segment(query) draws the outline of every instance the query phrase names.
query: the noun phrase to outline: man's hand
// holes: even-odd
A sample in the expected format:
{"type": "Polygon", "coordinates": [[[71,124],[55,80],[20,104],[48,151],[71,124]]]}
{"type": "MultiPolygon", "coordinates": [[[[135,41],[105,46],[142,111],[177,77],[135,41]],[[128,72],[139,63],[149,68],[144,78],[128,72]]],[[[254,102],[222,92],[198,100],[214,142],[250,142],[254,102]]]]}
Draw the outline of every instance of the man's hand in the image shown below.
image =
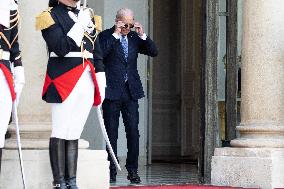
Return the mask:
{"type": "Polygon", "coordinates": [[[139,22],[135,22],[134,25],[135,30],[139,36],[143,36],[144,32],[143,27],[139,22]]]}
{"type": "Polygon", "coordinates": [[[15,83],[14,89],[16,94],[16,98],[17,106],[20,100],[20,98],[24,84],[20,83],[15,83]]]}
{"type": "Polygon", "coordinates": [[[105,93],[106,83],[106,79],[105,72],[99,72],[97,74],[96,72],[96,77],[98,84],[101,98],[101,102],[102,104],[105,98],[105,93]]]}
{"type": "Polygon", "coordinates": [[[94,24],[93,24],[89,9],[81,9],[77,17],[74,13],[74,12],[69,11],[68,13],[70,18],[76,23],[72,26],[72,27],[67,34],[67,36],[71,38],[76,44],[79,48],[81,46],[82,40],[84,36],[84,32],[92,33],[94,29],[94,24]]]}
{"type": "Polygon", "coordinates": [[[14,68],[14,88],[16,95],[16,99],[17,105],[18,105],[20,98],[23,87],[25,83],[24,68],[22,66],[18,66],[14,68]]]}
{"type": "Polygon", "coordinates": [[[121,21],[117,21],[115,24],[115,29],[114,33],[115,33],[119,35],[121,32],[121,28],[124,27],[125,24],[121,21]]]}
{"type": "Polygon", "coordinates": [[[86,32],[91,33],[92,33],[94,29],[94,25],[91,18],[89,9],[81,9],[77,17],[73,12],[69,11],[68,13],[70,17],[75,23],[79,23],[83,27],[86,32]]]}

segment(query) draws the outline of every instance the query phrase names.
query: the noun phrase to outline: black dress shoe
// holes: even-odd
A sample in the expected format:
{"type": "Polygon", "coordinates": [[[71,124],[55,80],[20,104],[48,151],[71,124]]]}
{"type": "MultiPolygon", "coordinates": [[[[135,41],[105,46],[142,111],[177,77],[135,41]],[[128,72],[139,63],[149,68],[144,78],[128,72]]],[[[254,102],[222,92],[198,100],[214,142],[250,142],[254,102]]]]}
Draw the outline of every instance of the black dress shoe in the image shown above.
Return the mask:
{"type": "Polygon", "coordinates": [[[137,172],[138,171],[129,171],[128,174],[127,178],[130,182],[132,184],[137,184],[141,183],[140,177],[139,176],[137,172]]]}

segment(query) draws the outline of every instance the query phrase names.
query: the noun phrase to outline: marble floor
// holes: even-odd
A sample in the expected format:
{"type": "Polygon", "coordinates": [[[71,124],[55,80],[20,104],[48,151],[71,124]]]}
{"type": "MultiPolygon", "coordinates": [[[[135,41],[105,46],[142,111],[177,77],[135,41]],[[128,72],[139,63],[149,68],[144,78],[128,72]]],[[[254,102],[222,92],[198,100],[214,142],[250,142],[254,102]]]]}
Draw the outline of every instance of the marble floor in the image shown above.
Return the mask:
{"type": "MultiPolygon", "coordinates": [[[[193,164],[187,164],[167,163],[154,163],[154,164],[141,167],[140,165],[138,173],[142,181],[140,185],[151,185],[172,184],[183,184],[185,183],[198,184],[198,176],[197,165],[193,164]]],[[[127,172],[124,168],[120,173],[119,171],[117,177],[117,181],[116,183],[112,183],[111,186],[126,186],[130,185],[129,181],[126,178],[127,176],[127,172]]]]}

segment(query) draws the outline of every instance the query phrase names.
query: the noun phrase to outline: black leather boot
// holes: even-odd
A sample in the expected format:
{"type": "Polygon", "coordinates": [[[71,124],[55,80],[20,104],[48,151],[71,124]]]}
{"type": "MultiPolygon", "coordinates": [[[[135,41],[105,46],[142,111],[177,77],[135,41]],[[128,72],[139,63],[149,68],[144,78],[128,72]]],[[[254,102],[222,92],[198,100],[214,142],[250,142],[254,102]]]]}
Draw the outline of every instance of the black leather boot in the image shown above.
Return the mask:
{"type": "Polygon", "coordinates": [[[51,167],[54,181],[53,182],[53,188],[60,189],[67,189],[67,188],[65,180],[65,140],[63,139],[54,138],[50,138],[49,150],[51,167]]]}
{"type": "Polygon", "coordinates": [[[66,140],[66,151],[65,155],[66,157],[65,176],[67,187],[69,189],[79,189],[76,183],[77,164],[78,156],[78,140],[66,140]]]}
{"type": "Polygon", "coordinates": [[[2,148],[0,148],[0,175],[1,173],[1,168],[2,156],[2,148]]]}

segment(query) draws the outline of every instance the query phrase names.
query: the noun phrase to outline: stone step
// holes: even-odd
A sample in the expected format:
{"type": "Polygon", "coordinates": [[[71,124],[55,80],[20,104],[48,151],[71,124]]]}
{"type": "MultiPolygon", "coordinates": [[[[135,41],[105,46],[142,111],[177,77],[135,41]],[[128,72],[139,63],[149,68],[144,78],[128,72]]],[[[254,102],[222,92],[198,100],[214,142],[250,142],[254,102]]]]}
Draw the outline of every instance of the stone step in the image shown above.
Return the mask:
{"type": "MultiPolygon", "coordinates": [[[[49,138],[51,134],[51,123],[21,123],[19,124],[21,137],[23,139],[49,139],[49,138]]],[[[11,125],[8,129],[11,135],[12,140],[13,139],[16,139],[16,128],[14,124],[11,124],[11,125]]]]}
{"type": "MultiPolygon", "coordinates": [[[[79,151],[78,161],[78,165],[77,178],[79,188],[90,189],[109,189],[109,161],[107,161],[107,154],[105,150],[91,150],[83,149],[79,151]]],[[[23,150],[23,163],[25,171],[26,184],[28,189],[52,189],[52,174],[50,166],[49,152],[46,148],[45,150],[23,150]]],[[[0,177],[0,189],[16,189],[23,188],[19,163],[18,152],[17,150],[8,150],[4,149],[3,152],[2,171],[0,177]]]]}

